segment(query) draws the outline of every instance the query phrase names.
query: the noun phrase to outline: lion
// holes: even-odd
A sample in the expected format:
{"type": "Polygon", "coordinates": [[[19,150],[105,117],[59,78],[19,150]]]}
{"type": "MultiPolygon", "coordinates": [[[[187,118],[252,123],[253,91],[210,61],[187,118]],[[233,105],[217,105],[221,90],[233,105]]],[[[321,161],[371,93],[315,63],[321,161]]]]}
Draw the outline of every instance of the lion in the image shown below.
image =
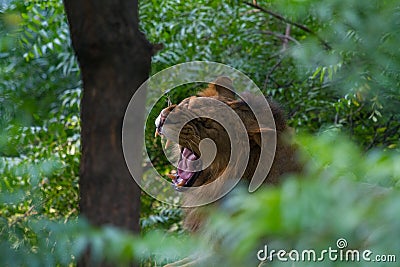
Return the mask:
{"type": "MultiPolygon", "coordinates": [[[[214,182],[212,190],[200,190],[194,195],[184,194],[183,199],[184,204],[189,203],[195,199],[217,195],[227,186],[231,184],[232,177],[241,173],[240,179],[244,182],[250,182],[259,161],[262,143],[261,136],[268,142],[271,134],[276,134],[276,149],[272,164],[263,184],[276,185],[284,174],[301,172],[301,165],[298,161],[296,155],[297,149],[295,145],[287,142],[287,138],[290,134],[291,130],[287,125],[284,111],[277,103],[268,98],[260,99],[251,94],[242,94],[241,97],[234,93],[232,80],[227,77],[219,77],[196,95],[188,97],[178,104],[171,105],[161,111],[155,122],[156,130],[156,136],[160,135],[168,139],[178,135],[179,151],[178,167],[176,172],[169,175],[176,189],[180,190],[191,187],[199,187],[214,182]],[[228,133],[221,124],[212,119],[197,114],[212,114],[219,111],[212,105],[205,103],[206,99],[221,101],[236,113],[245,127],[249,142],[243,145],[241,139],[236,139],[233,144],[228,133]],[[203,170],[197,170],[195,165],[199,164],[198,160],[201,154],[201,139],[210,138],[214,143],[217,151],[215,157],[209,166],[203,170]],[[256,106],[260,101],[260,108],[265,108],[261,104],[267,100],[272,113],[275,124],[274,129],[259,125],[253,112],[249,105],[251,103],[256,106]],[[232,157],[231,145],[239,146],[248,145],[249,149],[249,158],[247,166],[238,167],[234,163],[232,167],[227,167],[232,157]],[[177,127],[179,120],[188,120],[181,129],[177,127]],[[174,115],[173,119],[167,120],[170,115],[174,115]]],[[[202,207],[185,209],[184,222],[184,228],[192,232],[199,231],[207,216],[202,207]]],[[[237,155],[238,160],[241,155],[237,155]]],[[[224,118],[225,114],[220,115],[224,118]]]]}

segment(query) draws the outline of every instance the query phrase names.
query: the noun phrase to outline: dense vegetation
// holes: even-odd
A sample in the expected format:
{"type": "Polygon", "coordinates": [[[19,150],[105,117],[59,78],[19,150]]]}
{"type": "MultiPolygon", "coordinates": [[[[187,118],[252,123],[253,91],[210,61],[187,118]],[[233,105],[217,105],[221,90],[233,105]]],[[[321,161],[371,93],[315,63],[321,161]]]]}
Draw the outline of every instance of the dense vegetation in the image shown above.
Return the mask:
{"type": "MultiPolygon", "coordinates": [[[[210,261],[216,262],[218,266],[247,266],[258,262],[256,254],[266,244],[276,249],[325,249],[330,246],[336,249],[336,239],[345,238],[352,249],[370,250],[377,254],[395,254],[400,262],[400,217],[398,210],[400,203],[399,133],[400,71],[400,6],[395,0],[265,1],[247,3],[240,1],[140,1],[141,28],[152,43],[164,43],[164,49],[153,57],[153,73],[175,64],[193,60],[205,60],[221,62],[236,68],[251,77],[265,93],[280,102],[288,112],[289,122],[297,131],[306,168],[304,177],[289,179],[279,187],[261,190],[251,195],[239,189],[232,197],[226,200],[212,219],[207,229],[220,240],[210,261]]],[[[95,229],[78,217],[78,172],[80,147],[79,132],[79,107],[81,88],[78,66],[69,41],[69,33],[61,1],[24,1],[10,0],[0,2],[0,171],[1,175],[0,186],[0,266],[36,266],[71,265],[78,258],[86,244],[91,244],[97,261],[103,256],[120,264],[132,258],[142,261],[143,265],[157,264],[199,251],[208,253],[207,239],[187,238],[181,227],[181,210],[155,201],[146,195],[142,196],[142,237],[134,237],[113,228],[95,229]]],[[[159,154],[159,145],[150,132],[145,145],[162,167],[168,168],[159,154]]],[[[175,103],[189,92],[181,91],[169,95],[175,103]]],[[[322,266],[342,266],[343,262],[325,261],[322,266]]],[[[295,266],[311,266],[309,262],[296,262],[295,266]]],[[[366,266],[367,262],[352,262],[353,266],[366,266]]],[[[376,266],[396,266],[376,262],[376,266]]],[[[282,263],[273,260],[274,266],[282,263]]]]}

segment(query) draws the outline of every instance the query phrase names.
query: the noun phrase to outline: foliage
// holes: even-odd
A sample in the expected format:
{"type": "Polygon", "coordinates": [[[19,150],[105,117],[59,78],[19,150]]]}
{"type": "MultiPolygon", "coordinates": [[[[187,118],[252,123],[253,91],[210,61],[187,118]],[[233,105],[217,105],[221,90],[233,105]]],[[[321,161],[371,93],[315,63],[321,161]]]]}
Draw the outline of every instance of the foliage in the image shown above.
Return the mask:
{"type": "Polygon", "coordinates": [[[63,14],[61,1],[49,1],[40,3],[28,2],[13,2],[3,8],[1,24],[5,37],[1,39],[7,46],[2,47],[2,60],[0,65],[2,76],[0,85],[2,118],[0,132],[0,146],[2,181],[0,188],[6,199],[7,193],[18,192],[25,196],[18,201],[6,201],[0,211],[3,216],[13,216],[34,210],[46,213],[50,217],[77,215],[77,172],[80,148],[78,115],[80,94],[78,71],[68,40],[68,29],[63,14]]]}
{"type": "MultiPolygon", "coordinates": [[[[256,252],[266,244],[275,249],[322,249],[333,246],[339,237],[347,238],[350,248],[369,249],[378,254],[395,253],[398,261],[400,224],[398,215],[400,178],[398,147],[400,123],[398,111],[399,95],[399,5],[395,0],[333,1],[250,1],[252,6],[240,1],[140,1],[141,28],[153,43],[163,43],[165,48],[153,57],[153,73],[172,65],[191,60],[206,60],[222,62],[242,71],[254,80],[265,93],[280,102],[287,109],[290,124],[300,132],[306,131],[312,134],[301,136],[298,140],[305,152],[306,172],[302,177],[291,177],[278,187],[261,190],[250,196],[239,189],[217,209],[207,228],[212,237],[185,238],[181,226],[181,210],[158,202],[143,193],[141,223],[143,235],[133,236],[112,227],[96,229],[77,217],[79,158],[80,154],[79,121],[80,84],[78,67],[69,39],[69,33],[61,1],[8,1],[0,2],[0,174],[0,230],[0,266],[69,266],[83,254],[87,244],[92,248],[94,264],[103,258],[119,266],[134,259],[147,266],[173,261],[194,253],[208,254],[212,238],[214,254],[208,259],[219,266],[245,266],[257,263],[256,252]],[[346,133],[355,144],[335,132],[346,133]]],[[[146,125],[146,146],[160,173],[168,173],[171,167],[161,153],[159,140],[154,139],[154,119],[167,102],[164,96],[155,106],[146,125]]],[[[196,91],[196,85],[172,90],[169,95],[173,104],[196,91]]],[[[342,266],[342,262],[327,262],[323,266],[342,266]]],[[[313,264],[296,262],[295,267],[313,264]]],[[[351,266],[366,266],[365,262],[355,263],[351,266]]],[[[283,264],[273,261],[272,266],[283,264]]]]}
{"type": "Polygon", "coordinates": [[[8,5],[3,6],[1,11],[0,29],[3,33],[1,40],[0,50],[2,59],[0,64],[1,74],[0,91],[2,96],[0,100],[1,106],[1,131],[12,122],[24,125],[40,125],[43,119],[49,119],[53,116],[48,116],[51,110],[60,108],[61,100],[58,96],[67,89],[73,89],[79,86],[78,68],[69,43],[69,33],[61,2],[52,0],[40,2],[34,1],[13,1],[8,5]]]}
{"type": "MultiPolygon", "coordinates": [[[[265,189],[250,195],[240,188],[222,203],[207,226],[208,236],[185,238],[181,236],[177,239],[162,232],[150,232],[140,239],[113,228],[94,229],[83,221],[64,223],[51,222],[37,217],[22,217],[12,223],[2,227],[1,240],[7,256],[1,258],[3,265],[28,264],[32,266],[52,265],[56,263],[66,265],[74,258],[82,254],[86,245],[90,244],[94,263],[103,259],[122,265],[130,261],[151,257],[153,263],[165,263],[189,255],[211,255],[201,266],[209,266],[211,262],[220,266],[249,266],[257,263],[256,253],[266,245],[273,249],[298,250],[315,249],[318,253],[329,246],[335,248],[336,240],[344,237],[349,245],[349,249],[370,250],[376,255],[394,255],[398,260],[400,244],[396,238],[400,232],[399,215],[396,211],[400,201],[400,174],[398,164],[399,156],[395,153],[376,150],[363,155],[357,147],[346,139],[331,132],[318,137],[306,135],[298,139],[301,145],[307,148],[303,153],[307,164],[305,175],[298,177],[290,177],[279,187],[265,189]],[[210,239],[217,240],[211,248],[208,243],[210,239]]],[[[325,257],[324,266],[344,266],[342,261],[330,261],[325,257]]],[[[352,266],[365,266],[369,263],[361,261],[348,263],[352,266]]],[[[312,262],[296,262],[294,266],[314,266],[312,262]]],[[[279,266],[283,264],[275,259],[271,266],[279,266]]]]}
{"type": "MultiPolygon", "coordinates": [[[[79,72],[69,41],[69,34],[63,11],[63,7],[60,1],[7,1],[2,3],[0,11],[0,53],[1,57],[0,66],[0,171],[1,175],[0,188],[1,195],[0,214],[1,221],[0,230],[2,251],[1,255],[2,266],[38,265],[52,265],[53,260],[51,252],[60,253],[65,249],[46,242],[58,235],[68,227],[60,223],[58,227],[48,219],[55,219],[65,222],[77,216],[79,154],[80,156],[79,117],[80,87],[79,72]],[[53,224],[53,228],[43,229],[47,223],[53,224]]],[[[67,266],[73,259],[69,254],[61,261],[55,260],[67,266]]]]}
{"type": "MultiPolygon", "coordinates": [[[[395,211],[400,202],[400,176],[398,164],[399,154],[375,150],[364,154],[352,143],[342,136],[329,132],[321,136],[303,136],[298,140],[306,150],[304,158],[307,163],[306,172],[298,177],[290,177],[280,187],[265,189],[249,196],[245,190],[239,191],[224,202],[221,209],[215,214],[207,229],[219,239],[216,255],[210,260],[225,266],[255,266],[258,260],[256,254],[260,250],[264,249],[264,245],[268,245],[269,251],[283,249],[288,252],[295,248],[299,251],[313,249],[320,255],[321,250],[330,248],[337,249],[336,241],[341,238],[345,238],[349,246],[345,249],[371,250],[374,258],[377,254],[394,255],[399,259],[400,242],[395,238],[389,238],[400,233],[399,214],[395,211]]],[[[370,266],[367,264],[390,267],[389,263],[369,263],[362,260],[358,262],[349,262],[349,266],[370,266]]],[[[330,261],[327,254],[322,266],[344,266],[344,261],[330,261]]],[[[321,262],[295,262],[293,266],[321,266],[321,262]]],[[[286,266],[290,262],[278,262],[276,255],[269,266],[286,266]]]]}
{"type": "Polygon", "coordinates": [[[140,225],[142,233],[147,233],[153,231],[157,229],[164,229],[169,232],[176,232],[181,233],[183,232],[182,225],[182,210],[178,207],[163,203],[155,200],[148,195],[142,193],[141,200],[142,205],[147,208],[141,213],[140,225]]]}
{"type": "Polygon", "coordinates": [[[309,1],[290,5],[289,13],[287,7],[288,1],[268,1],[283,12],[287,11],[295,20],[304,17],[312,17],[318,27],[314,28],[315,35],[308,36],[302,43],[291,51],[301,71],[311,71],[313,79],[319,79],[330,88],[343,95],[335,103],[331,103],[332,108],[336,109],[335,125],[351,135],[360,143],[369,149],[375,146],[397,147],[399,138],[399,116],[397,111],[399,102],[400,74],[400,57],[397,44],[400,40],[399,21],[400,16],[398,1],[384,1],[370,0],[362,2],[356,1],[326,1],[309,1]],[[329,49],[321,45],[321,39],[329,45],[329,49]]]}
{"type": "Polygon", "coordinates": [[[290,118],[290,124],[296,128],[313,132],[332,127],[342,130],[367,149],[377,146],[397,148],[399,124],[398,112],[395,111],[399,101],[399,70],[397,44],[399,40],[398,21],[398,5],[396,1],[386,1],[370,0],[361,4],[357,1],[346,2],[336,1],[257,1],[258,6],[250,7],[238,1],[199,1],[193,2],[183,1],[154,1],[141,2],[141,16],[143,29],[149,39],[155,43],[164,43],[164,48],[153,58],[153,73],[177,63],[193,60],[207,60],[225,63],[242,71],[252,78],[262,89],[285,107],[290,118]],[[274,18],[270,13],[277,15],[280,19],[274,18]]]}
{"type": "Polygon", "coordinates": [[[0,245],[2,249],[1,266],[71,266],[71,262],[81,257],[89,246],[91,250],[91,264],[95,266],[102,261],[111,262],[118,266],[128,266],[129,262],[153,257],[161,258],[160,263],[184,257],[194,252],[195,245],[202,246],[202,244],[186,238],[179,238],[155,231],[140,238],[136,237],[129,233],[112,227],[95,228],[82,219],[75,221],[66,222],[51,221],[41,218],[24,218],[13,224],[5,226],[6,222],[1,220],[0,245]]]}

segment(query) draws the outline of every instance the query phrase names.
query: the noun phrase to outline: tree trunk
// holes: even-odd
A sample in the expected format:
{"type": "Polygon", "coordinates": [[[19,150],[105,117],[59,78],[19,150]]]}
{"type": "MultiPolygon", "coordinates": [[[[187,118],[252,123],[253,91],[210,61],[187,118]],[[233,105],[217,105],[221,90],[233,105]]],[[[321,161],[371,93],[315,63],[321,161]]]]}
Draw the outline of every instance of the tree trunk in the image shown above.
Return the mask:
{"type": "MultiPolygon", "coordinates": [[[[138,28],[138,5],[137,0],[63,0],[70,28],[72,43],[76,53],[81,70],[83,85],[83,94],[81,102],[81,134],[82,154],[80,168],[80,210],[82,215],[95,225],[103,225],[108,224],[137,232],[139,227],[140,190],[132,178],[126,166],[122,151],[121,132],[124,113],[130,99],[136,90],[148,77],[150,70],[152,47],[138,28]]],[[[138,166],[140,166],[141,154],[141,139],[136,146],[138,166]]],[[[141,121],[136,125],[143,125],[141,121]]]]}

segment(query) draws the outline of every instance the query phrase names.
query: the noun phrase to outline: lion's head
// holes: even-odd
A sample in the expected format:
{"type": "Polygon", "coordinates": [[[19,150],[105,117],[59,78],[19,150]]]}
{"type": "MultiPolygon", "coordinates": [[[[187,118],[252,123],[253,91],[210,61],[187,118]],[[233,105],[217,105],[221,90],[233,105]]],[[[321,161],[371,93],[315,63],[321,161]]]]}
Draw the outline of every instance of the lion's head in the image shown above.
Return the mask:
{"type": "Polygon", "coordinates": [[[294,159],[294,150],[290,145],[285,146],[280,137],[287,129],[284,113],[276,103],[268,100],[276,127],[265,127],[259,125],[248,103],[253,102],[257,105],[257,99],[250,94],[239,97],[233,92],[232,81],[226,77],[220,77],[197,95],[189,97],[176,105],[172,105],[162,110],[156,121],[156,134],[171,139],[176,136],[175,142],[179,143],[180,154],[176,173],[170,175],[176,188],[200,186],[212,182],[224,173],[225,179],[237,174],[238,166],[227,170],[228,162],[232,159],[231,146],[248,146],[250,150],[248,165],[239,167],[245,170],[241,178],[247,180],[251,178],[258,163],[260,155],[261,135],[265,136],[268,141],[268,134],[278,134],[277,154],[266,182],[276,183],[279,176],[284,172],[296,170],[298,166],[294,159]],[[233,117],[215,104],[211,100],[219,101],[226,105],[236,113],[245,127],[249,143],[244,144],[241,138],[229,136],[225,128],[218,122],[212,118],[218,113],[220,120],[232,125],[238,122],[233,117]],[[203,171],[201,166],[204,162],[200,161],[201,151],[201,141],[206,139],[213,140],[217,152],[213,161],[203,171]],[[210,114],[209,118],[203,114],[210,114]],[[182,129],[176,125],[183,125],[182,129]]]}
{"type": "MultiPolygon", "coordinates": [[[[194,199],[205,198],[217,195],[235,176],[248,181],[252,178],[260,158],[261,145],[265,145],[264,141],[269,142],[272,134],[276,141],[275,155],[271,153],[272,166],[266,169],[264,183],[276,184],[284,173],[300,171],[301,167],[295,157],[296,147],[286,142],[285,136],[288,131],[284,114],[281,108],[274,101],[266,99],[272,112],[271,118],[274,128],[267,125],[259,125],[253,112],[248,105],[261,109],[265,108],[266,97],[256,97],[252,94],[241,94],[240,98],[232,91],[233,87],[231,79],[224,77],[220,77],[197,95],[189,97],[176,105],[172,105],[162,110],[155,122],[157,134],[172,140],[179,144],[179,155],[177,171],[170,175],[177,190],[187,187],[196,187],[216,181],[211,190],[201,188],[195,195],[185,194],[183,203],[191,203],[194,199]],[[202,169],[203,162],[199,160],[203,153],[208,154],[207,145],[202,151],[202,142],[206,139],[211,139],[216,146],[208,150],[216,150],[215,158],[206,167],[202,169]],[[239,121],[245,126],[246,139],[238,136],[229,136],[225,126],[213,119],[217,114],[221,122],[236,128],[239,121]],[[249,147],[249,159],[244,166],[234,162],[241,157],[240,152],[245,146],[249,147]],[[223,109],[217,108],[219,102],[226,106],[237,115],[236,120],[223,109]],[[238,151],[237,155],[232,155],[233,148],[238,151]],[[209,113],[211,116],[202,116],[209,113]]],[[[198,230],[204,219],[204,210],[200,208],[187,209],[184,224],[186,228],[192,231],[198,230]]]]}

